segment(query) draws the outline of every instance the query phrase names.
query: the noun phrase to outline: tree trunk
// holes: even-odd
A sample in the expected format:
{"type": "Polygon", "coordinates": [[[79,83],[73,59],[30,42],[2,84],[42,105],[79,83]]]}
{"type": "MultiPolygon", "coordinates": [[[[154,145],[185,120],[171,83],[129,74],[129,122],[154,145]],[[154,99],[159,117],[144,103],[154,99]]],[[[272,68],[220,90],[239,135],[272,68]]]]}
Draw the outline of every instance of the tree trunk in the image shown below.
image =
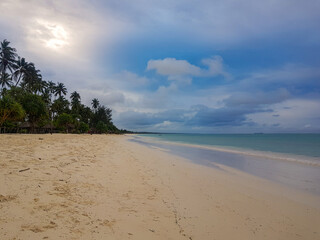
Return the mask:
{"type": "Polygon", "coordinates": [[[15,85],[16,88],[21,78],[21,74],[20,73],[17,83],[15,85]]]}

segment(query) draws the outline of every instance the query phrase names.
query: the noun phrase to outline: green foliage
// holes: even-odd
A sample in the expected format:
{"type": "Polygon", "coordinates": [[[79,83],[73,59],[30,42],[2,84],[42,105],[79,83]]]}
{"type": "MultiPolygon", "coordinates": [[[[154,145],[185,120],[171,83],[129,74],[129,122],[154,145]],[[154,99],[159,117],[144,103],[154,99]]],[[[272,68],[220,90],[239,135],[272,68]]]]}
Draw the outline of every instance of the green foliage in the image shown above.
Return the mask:
{"type": "Polygon", "coordinates": [[[96,129],[98,133],[106,133],[108,131],[108,127],[104,122],[100,121],[99,121],[96,126],[96,129]]]}
{"type": "Polygon", "coordinates": [[[33,129],[34,128],[36,124],[42,120],[43,121],[48,115],[45,103],[44,102],[40,96],[33,94],[26,94],[22,99],[22,105],[25,111],[26,111],[26,115],[28,120],[32,125],[33,129]]]}
{"type": "Polygon", "coordinates": [[[54,92],[55,96],[59,96],[61,99],[62,95],[66,95],[67,94],[67,90],[64,84],[63,83],[59,83],[59,81],[54,90],[54,92]]]}
{"type": "Polygon", "coordinates": [[[90,120],[92,119],[93,113],[90,108],[84,105],[80,105],[79,112],[79,116],[81,121],[87,124],[89,124],[90,120]]]}
{"type": "Polygon", "coordinates": [[[12,72],[15,65],[15,58],[17,57],[16,50],[16,49],[9,46],[10,44],[10,42],[5,39],[0,43],[0,71],[2,75],[8,70],[11,72],[12,72]]]}
{"type": "Polygon", "coordinates": [[[62,96],[53,101],[51,108],[52,112],[58,115],[62,114],[63,113],[70,113],[69,105],[70,105],[69,101],[65,98],[62,96]]]}
{"type": "Polygon", "coordinates": [[[60,130],[67,131],[71,131],[75,133],[84,133],[90,131],[94,133],[118,133],[120,132],[112,122],[112,110],[101,104],[96,97],[91,101],[92,109],[82,104],[80,94],[76,91],[72,92],[70,96],[71,104],[65,96],[68,91],[63,83],[48,81],[43,80],[40,70],[37,69],[34,63],[26,61],[26,59],[17,55],[16,49],[11,47],[9,41],[3,40],[0,44],[0,125],[12,128],[15,132],[21,121],[29,122],[23,131],[30,131],[30,125],[32,133],[36,130],[47,131],[48,127],[49,129],[55,131],[52,126],[52,121],[60,130]]]}
{"type": "Polygon", "coordinates": [[[87,133],[89,130],[89,125],[83,122],[80,122],[79,127],[79,131],[82,133],[87,133]]]}
{"type": "Polygon", "coordinates": [[[62,130],[67,132],[68,134],[69,125],[73,123],[74,122],[72,117],[71,115],[66,113],[61,113],[63,114],[59,115],[56,121],[56,126],[62,130]]]}
{"type": "Polygon", "coordinates": [[[98,99],[96,98],[95,97],[92,101],[92,104],[91,102],[93,109],[95,109],[96,110],[99,106],[100,104],[98,99]]]}
{"type": "Polygon", "coordinates": [[[7,73],[0,73],[0,85],[2,89],[7,88],[5,87],[10,87],[12,83],[12,81],[11,76],[7,73]]]}
{"type": "Polygon", "coordinates": [[[1,98],[0,99],[0,126],[1,126],[7,121],[17,121],[22,120],[25,115],[25,112],[21,105],[10,97],[9,96],[5,96],[1,98]]]}
{"type": "Polygon", "coordinates": [[[24,97],[27,93],[20,87],[11,87],[11,89],[7,91],[6,95],[9,96],[16,101],[20,103],[22,102],[24,97]]]}

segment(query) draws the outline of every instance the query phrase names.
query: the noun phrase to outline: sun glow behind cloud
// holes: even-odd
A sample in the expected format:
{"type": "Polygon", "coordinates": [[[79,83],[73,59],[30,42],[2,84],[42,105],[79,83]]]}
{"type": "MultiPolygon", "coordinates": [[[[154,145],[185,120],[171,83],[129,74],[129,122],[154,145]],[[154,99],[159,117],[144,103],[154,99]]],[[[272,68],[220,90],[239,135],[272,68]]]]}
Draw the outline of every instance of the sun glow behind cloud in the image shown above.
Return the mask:
{"type": "Polygon", "coordinates": [[[39,38],[44,45],[48,48],[54,50],[58,50],[70,44],[70,40],[68,32],[67,32],[63,26],[55,23],[51,23],[46,21],[40,20],[35,21],[37,22],[38,27],[36,30],[36,32],[39,37],[39,38]]]}
{"type": "Polygon", "coordinates": [[[320,20],[318,0],[310,0],[307,5],[298,0],[288,0],[278,1],[276,5],[272,1],[256,2],[242,0],[240,5],[231,0],[218,1],[202,0],[196,2],[183,0],[168,1],[140,0],[133,1],[121,0],[116,1],[56,0],[41,1],[37,0],[0,0],[0,40],[8,39],[26,60],[34,63],[41,72],[45,80],[65,83],[68,89],[79,91],[83,103],[90,105],[91,99],[95,97],[113,109],[115,124],[119,127],[135,130],[164,131],[242,132],[283,131],[319,131],[319,119],[313,110],[301,113],[304,108],[301,104],[296,108],[290,105],[294,99],[311,100],[302,103],[319,102],[319,57],[315,54],[319,48],[319,29],[316,23],[320,20]]]}

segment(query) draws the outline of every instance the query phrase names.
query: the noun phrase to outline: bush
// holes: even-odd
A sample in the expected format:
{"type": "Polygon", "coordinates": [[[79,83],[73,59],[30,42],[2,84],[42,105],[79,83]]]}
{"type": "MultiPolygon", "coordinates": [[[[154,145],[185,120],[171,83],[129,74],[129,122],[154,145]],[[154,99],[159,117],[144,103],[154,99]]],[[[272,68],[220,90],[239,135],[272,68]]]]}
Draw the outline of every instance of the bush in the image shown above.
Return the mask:
{"type": "Polygon", "coordinates": [[[82,133],[87,133],[89,130],[89,128],[88,124],[84,123],[85,122],[80,122],[79,127],[79,131],[82,133]]]}
{"type": "Polygon", "coordinates": [[[73,123],[73,119],[71,115],[66,113],[62,113],[61,116],[60,114],[56,121],[56,126],[67,133],[68,133],[68,129],[69,125],[73,123]]]}
{"type": "Polygon", "coordinates": [[[108,130],[108,126],[104,123],[101,121],[99,121],[96,126],[96,129],[98,133],[106,133],[108,130]]]}

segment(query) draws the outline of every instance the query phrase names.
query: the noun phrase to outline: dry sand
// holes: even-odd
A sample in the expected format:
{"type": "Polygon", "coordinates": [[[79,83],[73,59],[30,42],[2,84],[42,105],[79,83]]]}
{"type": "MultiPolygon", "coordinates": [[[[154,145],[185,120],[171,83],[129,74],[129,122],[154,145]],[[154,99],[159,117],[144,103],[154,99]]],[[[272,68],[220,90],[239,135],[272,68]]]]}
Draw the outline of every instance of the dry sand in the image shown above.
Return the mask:
{"type": "Polygon", "coordinates": [[[0,239],[185,239],[320,239],[320,198],[298,193],[291,194],[283,188],[268,182],[224,167],[220,170],[195,164],[157,149],[148,148],[128,141],[128,136],[84,135],[0,135],[0,239]]]}

